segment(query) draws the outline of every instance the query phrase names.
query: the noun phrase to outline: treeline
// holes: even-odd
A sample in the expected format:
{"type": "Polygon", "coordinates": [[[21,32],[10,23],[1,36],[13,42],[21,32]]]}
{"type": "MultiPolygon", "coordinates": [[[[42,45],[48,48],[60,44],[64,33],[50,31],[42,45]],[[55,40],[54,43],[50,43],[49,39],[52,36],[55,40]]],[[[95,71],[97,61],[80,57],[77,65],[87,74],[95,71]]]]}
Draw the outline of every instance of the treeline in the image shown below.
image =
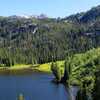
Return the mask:
{"type": "Polygon", "coordinates": [[[0,51],[0,64],[1,68],[2,66],[7,67],[8,67],[18,64],[36,64],[37,63],[34,58],[34,56],[32,52],[33,51],[27,50],[26,51],[18,48],[11,49],[5,48],[1,48],[0,51]]]}

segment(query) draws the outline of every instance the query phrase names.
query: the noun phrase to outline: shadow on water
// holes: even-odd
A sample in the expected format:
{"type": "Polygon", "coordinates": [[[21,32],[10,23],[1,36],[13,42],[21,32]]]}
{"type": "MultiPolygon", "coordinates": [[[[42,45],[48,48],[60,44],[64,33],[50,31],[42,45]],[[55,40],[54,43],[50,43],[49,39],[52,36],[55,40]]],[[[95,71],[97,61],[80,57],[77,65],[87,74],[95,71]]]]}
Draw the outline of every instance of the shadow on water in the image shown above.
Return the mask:
{"type": "Polygon", "coordinates": [[[79,90],[79,86],[70,86],[70,87],[67,85],[65,85],[66,91],[67,92],[69,96],[69,100],[76,100],[76,97],[79,90]]]}
{"type": "Polygon", "coordinates": [[[64,88],[67,94],[68,100],[76,100],[76,98],[77,94],[80,89],[80,87],[78,86],[69,86],[69,85],[65,83],[64,85],[64,83],[60,83],[54,80],[50,81],[57,86],[59,87],[59,85],[62,85],[64,88]]]}
{"type": "Polygon", "coordinates": [[[41,73],[39,71],[34,69],[34,70],[30,68],[20,69],[12,69],[12,70],[8,68],[3,68],[1,69],[0,70],[0,75],[18,75],[16,76],[21,75],[27,75],[30,74],[28,75],[35,73],[33,72],[38,72],[41,73]]]}

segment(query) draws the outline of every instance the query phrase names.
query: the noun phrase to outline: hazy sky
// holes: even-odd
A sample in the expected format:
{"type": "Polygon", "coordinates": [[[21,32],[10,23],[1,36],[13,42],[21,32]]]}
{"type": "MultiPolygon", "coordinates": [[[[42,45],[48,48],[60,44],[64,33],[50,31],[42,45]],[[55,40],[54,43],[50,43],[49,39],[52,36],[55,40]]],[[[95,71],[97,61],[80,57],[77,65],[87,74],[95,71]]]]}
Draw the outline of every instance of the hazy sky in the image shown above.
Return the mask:
{"type": "Polygon", "coordinates": [[[50,17],[62,17],[75,13],[88,10],[89,9],[92,7],[99,5],[100,5],[100,0],[0,0],[0,16],[4,16],[17,15],[38,15],[42,13],[43,13],[49,16],[50,17]]]}

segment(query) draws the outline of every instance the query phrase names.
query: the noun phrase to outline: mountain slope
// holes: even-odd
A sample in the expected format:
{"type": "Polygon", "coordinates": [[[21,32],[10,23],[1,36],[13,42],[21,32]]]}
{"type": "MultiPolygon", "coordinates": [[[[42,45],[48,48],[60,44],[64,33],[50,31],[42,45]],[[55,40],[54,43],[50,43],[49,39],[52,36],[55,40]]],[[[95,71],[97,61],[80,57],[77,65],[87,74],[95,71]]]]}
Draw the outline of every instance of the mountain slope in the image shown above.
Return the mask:
{"type": "Polygon", "coordinates": [[[100,20],[100,5],[96,7],[94,7],[86,12],[78,13],[67,17],[62,20],[65,20],[73,22],[88,23],[92,23],[96,21],[96,20],[100,20]]]}
{"type": "MultiPolygon", "coordinates": [[[[1,66],[5,64],[9,66],[9,65],[14,64],[20,64],[18,63],[29,64],[42,63],[49,62],[53,60],[62,60],[66,58],[66,56],[76,53],[84,52],[92,48],[95,48],[100,46],[100,23],[99,16],[100,18],[99,11],[95,12],[99,14],[94,15],[96,19],[93,21],[94,20],[90,18],[90,15],[94,14],[93,10],[88,11],[88,12],[75,15],[73,15],[73,17],[71,17],[59,20],[58,19],[50,18],[45,17],[47,18],[40,19],[32,17],[30,18],[25,18],[17,16],[4,17],[0,17],[0,64],[1,66]],[[81,19],[84,19],[85,17],[86,15],[88,19],[86,22],[81,19]],[[74,16],[77,20],[74,21],[74,16]],[[93,24],[88,24],[91,22],[93,24]],[[67,19],[67,23],[66,21],[67,19]]],[[[97,10],[100,8],[98,5],[97,10]]]]}

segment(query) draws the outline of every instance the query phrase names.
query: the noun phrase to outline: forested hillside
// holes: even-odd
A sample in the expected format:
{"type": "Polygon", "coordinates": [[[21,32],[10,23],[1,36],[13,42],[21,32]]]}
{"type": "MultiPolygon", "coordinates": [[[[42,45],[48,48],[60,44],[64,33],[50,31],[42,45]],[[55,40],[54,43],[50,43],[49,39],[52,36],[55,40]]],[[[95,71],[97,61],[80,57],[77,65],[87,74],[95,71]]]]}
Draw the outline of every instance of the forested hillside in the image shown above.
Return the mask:
{"type": "Polygon", "coordinates": [[[77,14],[76,15],[72,15],[68,17],[62,19],[60,18],[46,18],[48,17],[38,18],[32,17],[28,18],[20,17],[21,16],[0,17],[0,66],[10,66],[16,64],[33,64],[49,62],[53,60],[62,60],[66,58],[66,56],[78,53],[84,52],[90,49],[100,47],[100,6],[97,6],[86,12],[77,14]]]}

